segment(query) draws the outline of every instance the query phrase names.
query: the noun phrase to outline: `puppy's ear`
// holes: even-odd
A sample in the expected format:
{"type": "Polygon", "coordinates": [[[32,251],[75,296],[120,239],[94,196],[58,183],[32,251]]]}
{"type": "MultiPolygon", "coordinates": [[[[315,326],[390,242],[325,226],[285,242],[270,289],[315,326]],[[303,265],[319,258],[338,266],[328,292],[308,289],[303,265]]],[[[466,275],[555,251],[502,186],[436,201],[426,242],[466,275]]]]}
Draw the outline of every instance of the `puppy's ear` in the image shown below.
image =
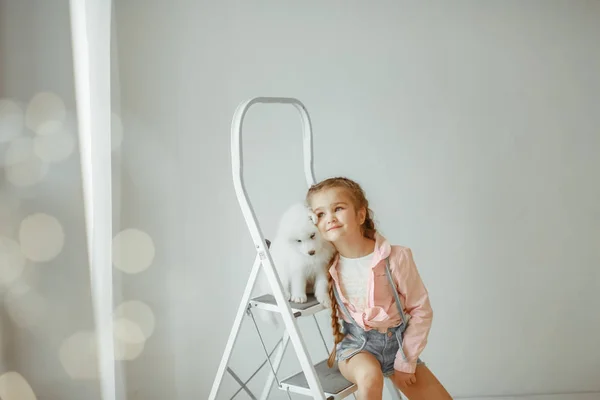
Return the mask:
{"type": "Polygon", "coordinates": [[[314,212],[310,211],[308,212],[309,218],[312,222],[312,223],[316,225],[317,223],[317,216],[314,212]]]}

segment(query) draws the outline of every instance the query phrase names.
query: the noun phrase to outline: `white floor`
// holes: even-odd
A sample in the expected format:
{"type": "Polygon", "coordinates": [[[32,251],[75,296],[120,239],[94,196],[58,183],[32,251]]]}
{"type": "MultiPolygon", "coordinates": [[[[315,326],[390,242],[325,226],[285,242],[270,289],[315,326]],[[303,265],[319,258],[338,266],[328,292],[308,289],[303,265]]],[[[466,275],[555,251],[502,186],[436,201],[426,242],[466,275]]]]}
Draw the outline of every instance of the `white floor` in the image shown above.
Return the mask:
{"type": "MultiPolygon", "coordinates": [[[[600,391],[599,393],[579,394],[572,394],[550,395],[523,396],[507,397],[481,397],[475,398],[471,397],[463,399],[468,400],[600,400],[600,391]]],[[[459,400],[464,398],[455,398],[459,400]]]]}

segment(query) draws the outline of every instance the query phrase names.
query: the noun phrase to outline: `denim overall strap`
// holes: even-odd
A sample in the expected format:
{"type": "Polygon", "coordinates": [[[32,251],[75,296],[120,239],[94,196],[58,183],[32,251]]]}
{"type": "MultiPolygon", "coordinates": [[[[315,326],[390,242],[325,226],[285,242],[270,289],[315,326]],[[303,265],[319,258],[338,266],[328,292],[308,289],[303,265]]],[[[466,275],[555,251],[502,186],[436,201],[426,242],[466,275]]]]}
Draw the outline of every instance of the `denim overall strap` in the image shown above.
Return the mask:
{"type": "Polygon", "coordinates": [[[407,320],[405,314],[404,314],[402,305],[399,298],[398,291],[391,275],[391,272],[389,266],[389,258],[390,257],[386,258],[386,274],[391,285],[397,307],[400,313],[402,320],[403,326],[402,330],[405,330],[407,326],[407,320]]]}
{"type": "Polygon", "coordinates": [[[360,327],[355,321],[352,317],[347,308],[341,299],[338,292],[337,287],[337,286],[333,280],[331,283],[333,286],[335,297],[338,305],[342,311],[342,312],[351,322],[355,326],[360,328],[360,327]]]}

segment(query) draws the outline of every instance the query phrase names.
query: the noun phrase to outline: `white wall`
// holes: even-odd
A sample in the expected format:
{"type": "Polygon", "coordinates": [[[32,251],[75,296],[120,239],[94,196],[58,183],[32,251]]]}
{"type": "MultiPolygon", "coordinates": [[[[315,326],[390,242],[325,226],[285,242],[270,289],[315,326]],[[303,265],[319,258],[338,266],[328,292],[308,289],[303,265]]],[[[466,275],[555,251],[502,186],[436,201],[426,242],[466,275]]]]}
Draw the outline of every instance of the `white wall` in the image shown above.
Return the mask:
{"type": "MultiPolygon", "coordinates": [[[[179,267],[188,287],[180,290],[177,314],[177,348],[188,357],[177,357],[177,384],[183,398],[207,394],[253,259],[252,246],[233,195],[229,163],[229,123],[238,102],[257,95],[296,96],[306,103],[314,119],[316,170],[318,178],[344,173],[364,184],[385,234],[393,241],[413,247],[437,314],[425,358],[454,395],[598,390],[599,355],[594,345],[600,326],[594,310],[598,307],[598,187],[595,176],[598,148],[599,67],[600,9],[596,3],[505,2],[485,6],[472,2],[414,5],[404,2],[367,4],[297,4],[236,2],[235,7],[193,2],[146,6],[121,1],[117,10],[123,70],[122,86],[131,104],[143,104],[145,112],[179,148],[182,204],[181,240],[185,242],[185,264],[179,267]]],[[[255,108],[248,119],[246,143],[247,184],[266,232],[272,232],[275,218],[287,202],[303,194],[299,128],[293,109],[255,108]]],[[[255,337],[243,341],[256,344],[233,362],[260,356],[255,337]]]]}
{"type": "MultiPolygon", "coordinates": [[[[126,363],[129,399],[206,399],[254,258],[253,247],[232,188],[228,135],[232,115],[239,102],[260,95],[295,96],[308,106],[315,129],[315,171],[318,179],[345,174],[364,185],[382,231],[391,241],[412,247],[436,313],[429,343],[423,357],[455,397],[586,391],[598,391],[600,321],[597,317],[599,280],[600,190],[597,183],[600,111],[600,24],[600,5],[593,2],[466,2],[417,4],[404,2],[295,3],[270,2],[116,1],[115,5],[120,113],[144,126],[126,124],[122,152],[121,227],[136,226],[151,234],[158,254],[151,268],[137,275],[119,275],[124,297],[141,299],[153,308],[157,328],[139,357],[126,363]]],[[[267,236],[273,232],[277,217],[287,203],[304,196],[300,125],[294,110],[283,107],[254,107],[247,118],[244,142],[247,188],[267,236]]],[[[262,349],[248,319],[230,365],[245,379],[262,360],[262,349]]],[[[314,358],[326,355],[311,320],[300,321],[314,358]]],[[[299,368],[291,351],[282,371],[284,375],[299,368]]],[[[320,315],[321,325],[330,336],[327,315],[320,315]]],[[[43,356],[54,363],[54,347],[43,356]]],[[[272,346],[277,336],[263,332],[272,346]]],[[[43,27],[57,23],[39,20],[43,27]]],[[[236,390],[231,382],[224,393],[236,390]]]]}

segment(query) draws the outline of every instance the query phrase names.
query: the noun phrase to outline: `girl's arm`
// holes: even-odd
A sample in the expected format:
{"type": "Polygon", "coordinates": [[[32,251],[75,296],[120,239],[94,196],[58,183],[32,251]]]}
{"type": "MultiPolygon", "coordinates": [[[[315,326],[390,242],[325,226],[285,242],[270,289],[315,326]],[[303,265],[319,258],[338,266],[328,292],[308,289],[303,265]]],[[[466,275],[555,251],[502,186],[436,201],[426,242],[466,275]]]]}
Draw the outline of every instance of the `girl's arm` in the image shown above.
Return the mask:
{"type": "Polygon", "coordinates": [[[399,371],[410,373],[414,373],[418,358],[425,347],[431,326],[433,313],[430,303],[428,293],[423,283],[419,274],[413,258],[412,251],[408,248],[402,248],[395,261],[395,266],[391,266],[392,276],[393,276],[400,295],[404,297],[404,307],[406,311],[410,316],[404,335],[402,349],[397,355],[395,361],[394,368],[399,371]]]}

